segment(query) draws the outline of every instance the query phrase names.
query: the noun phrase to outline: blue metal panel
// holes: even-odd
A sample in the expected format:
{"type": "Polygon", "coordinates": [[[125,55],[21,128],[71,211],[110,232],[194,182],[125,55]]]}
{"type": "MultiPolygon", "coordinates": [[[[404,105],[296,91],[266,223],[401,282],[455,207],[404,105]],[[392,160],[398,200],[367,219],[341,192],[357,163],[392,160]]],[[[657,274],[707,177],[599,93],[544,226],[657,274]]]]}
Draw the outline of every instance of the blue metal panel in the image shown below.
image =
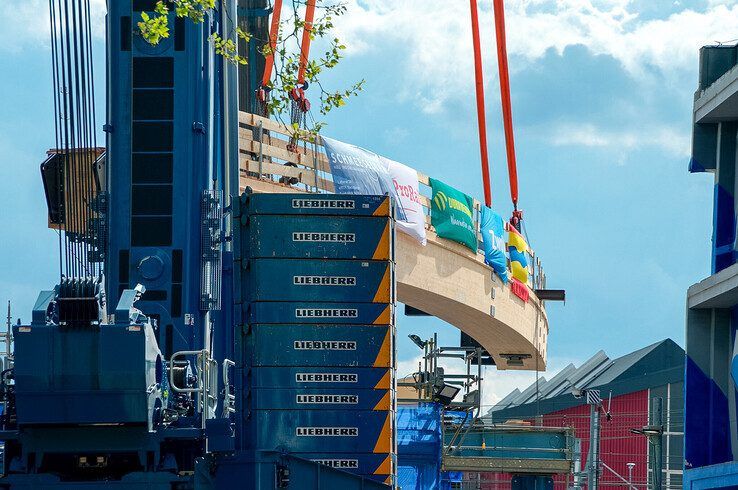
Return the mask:
{"type": "Polygon", "coordinates": [[[734,264],[735,262],[734,250],[735,232],[735,223],[734,198],[731,192],[724,188],[721,184],[715,185],[714,212],[713,254],[712,269],[714,274],[734,264]]]}
{"type": "Polygon", "coordinates": [[[337,453],[373,453],[390,454],[393,447],[391,426],[394,418],[393,412],[342,410],[325,411],[321,410],[270,410],[252,412],[251,416],[254,422],[252,426],[254,433],[250,442],[252,448],[263,450],[277,450],[284,447],[291,453],[310,453],[331,451],[337,453]]]}
{"type": "Polygon", "coordinates": [[[320,260],[256,259],[247,263],[247,275],[253,280],[248,289],[251,301],[283,301],[366,302],[391,303],[392,299],[392,290],[393,264],[387,261],[320,260]]]}
{"type": "Polygon", "coordinates": [[[62,329],[55,326],[14,326],[15,348],[15,368],[17,416],[19,424],[81,424],[104,423],[149,423],[149,394],[147,388],[156,383],[155,374],[158,351],[152,341],[151,327],[147,325],[104,325],[98,329],[62,329]]]}
{"type": "Polygon", "coordinates": [[[185,488],[191,484],[191,476],[180,476],[167,472],[128,473],[121,481],[62,481],[60,477],[50,474],[24,475],[8,475],[2,478],[3,483],[13,490],[149,490],[170,490],[180,484],[185,488]]]}
{"type": "Polygon", "coordinates": [[[727,398],[720,388],[688,356],[686,362],[685,391],[689,395],[685,397],[685,460],[690,467],[698,467],[731,461],[732,457],[728,403],[727,398]]]}
{"type": "Polygon", "coordinates": [[[261,490],[274,488],[277,471],[280,466],[289,470],[289,488],[304,490],[387,490],[387,486],[371,479],[364,479],[356,475],[311,461],[300,456],[277,451],[252,453],[243,451],[232,457],[218,459],[214,476],[210,474],[211,465],[204,465],[197,477],[199,483],[203,481],[212,481],[211,486],[199,485],[197,490],[261,490]]]}
{"type": "Polygon", "coordinates": [[[352,195],[333,194],[329,195],[281,194],[243,194],[242,199],[242,205],[243,213],[247,215],[265,214],[270,215],[318,215],[351,216],[375,216],[389,217],[392,213],[390,196],[352,195]]]}
{"type": "Polygon", "coordinates": [[[554,490],[554,480],[549,476],[516,475],[511,478],[511,490],[554,490]]]}
{"type": "Polygon", "coordinates": [[[691,469],[685,469],[683,476],[683,490],[706,490],[723,488],[726,489],[733,489],[738,488],[738,462],[727,463],[714,465],[691,469]]]}
{"type": "Polygon", "coordinates": [[[257,389],[251,391],[251,397],[252,407],[257,410],[362,410],[386,411],[391,409],[392,396],[392,390],[329,389],[257,389]]]}
{"type": "Polygon", "coordinates": [[[373,480],[377,482],[381,482],[390,485],[392,485],[395,479],[393,475],[366,474],[363,475],[359,475],[368,480],[373,480]]]}
{"type": "MultiPolygon", "coordinates": [[[[110,2],[108,14],[108,107],[109,229],[109,244],[105,267],[108,298],[117,298],[120,290],[141,283],[149,290],[139,305],[143,311],[158,320],[157,336],[164,351],[201,348],[203,312],[199,308],[200,294],[200,200],[202,191],[210,186],[214,151],[209,132],[218,137],[219,118],[209,119],[213,109],[210,105],[211,63],[208,46],[208,23],[184,22],[154,48],[139,36],[126,32],[140,20],[140,12],[132,11],[132,0],[110,2]],[[152,116],[138,109],[150,101],[162,101],[161,108],[166,100],[171,100],[171,112],[152,116]],[[183,49],[177,50],[174,45],[179,41],[183,49]],[[191,321],[185,326],[186,314],[191,321]]],[[[169,24],[174,25],[174,13],[169,24]]]]}
{"type": "Polygon", "coordinates": [[[250,374],[251,388],[273,388],[278,387],[286,389],[304,388],[353,389],[389,389],[392,385],[392,368],[331,367],[306,367],[275,367],[253,368],[250,374]]]}
{"type": "MultiPolygon", "coordinates": [[[[550,429],[542,430],[538,427],[524,428],[513,428],[495,427],[494,430],[471,430],[464,438],[463,445],[456,449],[453,456],[474,457],[507,458],[529,460],[537,459],[562,460],[570,458],[570,439],[567,429],[550,429]]],[[[453,432],[445,434],[447,442],[453,438],[453,432]]]]}
{"type": "Polygon", "coordinates": [[[211,335],[214,353],[213,357],[217,360],[222,363],[222,359],[234,359],[234,308],[242,309],[239,303],[235,305],[236,301],[241,302],[240,295],[236,293],[231,285],[235,283],[234,278],[233,252],[227,252],[223,254],[223,294],[221,301],[223,306],[221,310],[212,314],[216,326],[211,335]]]}
{"type": "Polygon", "coordinates": [[[259,325],[251,326],[251,366],[298,366],[379,367],[386,368],[391,367],[392,353],[392,327],[386,326],[305,325],[259,325]]]}
{"type": "Polygon", "coordinates": [[[315,453],[300,453],[300,457],[320,464],[352,473],[362,475],[382,476],[381,482],[390,474],[386,472],[393,467],[392,462],[396,457],[392,455],[369,453],[344,453],[319,452],[315,453]]]}
{"type": "Polygon", "coordinates": [[[254,216],[242,216],[243,231],[242,242],[242,257],[261,258],[313,258],[390,260],[392,231],[391,222],[388,218],[315,216],[284,216],[256,215],[254,216]]]}
{"type": "Polygon", "coordinates": [[[339,324],[387,325],[393,323],[393,305],[378,303],[340,303],[318,302],[260,302],[251,304],[249,318],[252,323],[291,323],[304,324],[308,323],[339,324]]]}

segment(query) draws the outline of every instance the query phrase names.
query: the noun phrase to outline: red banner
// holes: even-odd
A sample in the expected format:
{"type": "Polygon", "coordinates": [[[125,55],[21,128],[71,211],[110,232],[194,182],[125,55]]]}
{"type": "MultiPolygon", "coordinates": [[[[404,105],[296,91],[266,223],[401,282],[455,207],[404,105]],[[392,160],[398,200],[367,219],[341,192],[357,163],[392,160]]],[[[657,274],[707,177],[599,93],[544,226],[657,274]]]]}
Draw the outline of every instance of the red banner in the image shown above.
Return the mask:
{"type": "Polygon", "coordinates": [[[525,302],[527,303],[529,299],[529,291],[528,287],[518,280],[513,278],[511,282],[511,289],[514,294],[525,302]]]}

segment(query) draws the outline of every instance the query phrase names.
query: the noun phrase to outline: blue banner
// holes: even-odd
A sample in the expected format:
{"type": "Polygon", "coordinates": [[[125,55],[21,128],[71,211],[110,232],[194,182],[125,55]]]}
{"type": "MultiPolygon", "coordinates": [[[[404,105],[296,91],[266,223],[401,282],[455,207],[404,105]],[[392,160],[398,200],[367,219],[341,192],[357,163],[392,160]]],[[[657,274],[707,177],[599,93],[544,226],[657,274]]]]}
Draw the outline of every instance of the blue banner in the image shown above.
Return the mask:
{"type": "Polygon", "coordinates": [[[509,273],[507,267],[507,263],[505,233],[505,223],[503,218],[488,207],[484,206],[482,208],[481,223],[480,227],[483,240],[483,244],[485,255],[485,262],[492,267],[505,284],[509,279],[509,273]]]}
{"type": "Polygon", "coordinates": [[[335,140],[322,136],[323,145],[328,157],[336,194],[381,195],[389,194],[394,200],[398,220],[407,221],[403,208],[399,205],[401,201],[390,174],[389,161],[372,152],[360,147],[335,140]]]}

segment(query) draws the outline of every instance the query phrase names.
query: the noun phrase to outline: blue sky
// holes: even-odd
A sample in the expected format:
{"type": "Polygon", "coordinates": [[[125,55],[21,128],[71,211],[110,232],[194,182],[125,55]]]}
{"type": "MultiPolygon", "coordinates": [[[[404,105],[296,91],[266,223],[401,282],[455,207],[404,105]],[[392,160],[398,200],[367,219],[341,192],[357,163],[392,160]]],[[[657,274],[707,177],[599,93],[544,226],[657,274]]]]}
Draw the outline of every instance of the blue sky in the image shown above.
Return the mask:
{"type": "MultiPolygon", "coordinates": [[[[683,345],[686,287],[708,275],[712,197],[712,175],[688,173],[692,99],[697,83],[697,58],[700,45],[738,38],[738,1],[508,0],[509,48],[522,206],[532,244],[543,260],[550,286],[567,289],[567,305],[549,304],[550,337],[549,364],[552,370],[581,361],[603,348],[612,358],[669,336],[683,345]]],[[[475,196],[482,196],[475,115],[468,3],[437,0],[349,0],[349,12],[339,23],[339,33],[349,47],[346,58],[325,83],[337,88],[364,77],[367,89],[361,96],[327,118],[326,134],[370,149],[439,178],[475,196]]],[[[55,282],[56,235],[45,228],[46,213],[38,170],[46,149],[54,145],[48,45],[42,0],[29,0],[21,6],[0,5],[0,12],[17,20],[0,27],[0,108],[0,207],[0,300],[12,299],[18,316],[28,319],[37,291],[55,282]]],[[[491,2],[481,0],[482,23],[494,208],[508,216],[510,205],[498,94],[491,2]]],[[[399,351],[401,369],[410,370],[418,351],[406,338],[410,332],[426,336],[438,331],[443,343],[458,343],[458,331],[433,318],[399,318],[399,351]]],[[[488,372],[487,403],[532,380],[532,373],[488,372]]],[[[101,13],[104,1],[94,0],[101,13]]]]}

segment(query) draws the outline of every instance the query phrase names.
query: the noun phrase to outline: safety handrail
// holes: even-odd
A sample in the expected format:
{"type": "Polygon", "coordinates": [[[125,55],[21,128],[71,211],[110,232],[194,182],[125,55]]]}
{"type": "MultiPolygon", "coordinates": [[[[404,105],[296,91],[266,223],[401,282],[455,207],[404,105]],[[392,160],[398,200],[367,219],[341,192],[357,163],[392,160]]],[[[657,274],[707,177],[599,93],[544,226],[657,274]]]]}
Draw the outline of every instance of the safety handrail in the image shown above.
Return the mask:
{"type": "Polygon", "coordinates": [[[236,366],[235,362],[229,359],[224,359],[222,369],[222,377],[224,385],[224,399],[222,417],[227,418],[230,414],[235,412],[235,394],[231,393],[229,372],[230,368],[236,366]]]}
{"type": "MultiPolygon", "coordinates": [[[[205,350],[198,350],[196,351],[180,351],[173,353],[169,361],[169,382],[172,389],[177,392],[188,393],[201,391],[202,381],[200,376],[198,374],[198,385],[194,388],[178,387],[174,380],[174,372],[175,360],[180,357],[184,358],[186,356],[201,356],[205,350]]],[[[199,371],[199,365],[195,368],[199,371]]]]}
{"type": "Polygon", "coordinates": [[[197,404],[197,411],[202,414],[202,428],[205,428],[205,421],[209,418],[214,417],[217,406],[217,361],[211,358],[208,349],[200,350],[187,350],[174,352],[169,361],[169,383],[173,391],[183,393],[197,393],[198,397],[197,404]],[[196,356],[196,362],[195,366],[197,377],[197,386],[190,388],[177,386],[174,379],[174,371],[175,361],[180,358],[184,359],[187,356],[196,356]]]}

